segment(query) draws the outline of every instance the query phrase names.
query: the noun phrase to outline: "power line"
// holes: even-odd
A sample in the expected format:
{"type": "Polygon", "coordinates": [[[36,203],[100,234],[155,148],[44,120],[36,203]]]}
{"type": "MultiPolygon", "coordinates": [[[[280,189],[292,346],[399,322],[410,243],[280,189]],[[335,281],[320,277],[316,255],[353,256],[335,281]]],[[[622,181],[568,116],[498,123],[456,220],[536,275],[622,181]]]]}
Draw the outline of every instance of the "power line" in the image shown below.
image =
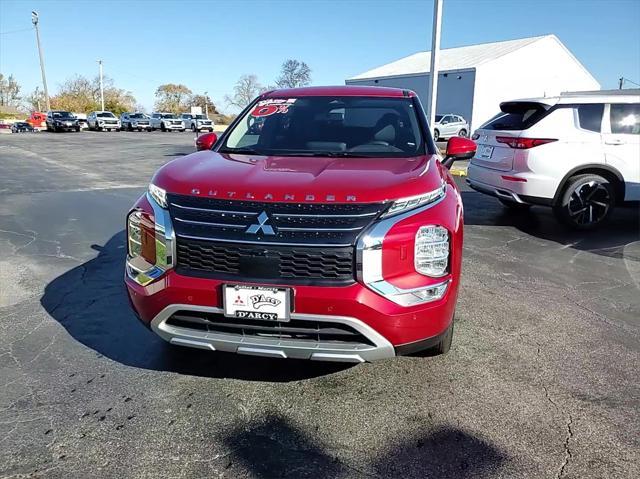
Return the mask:
{"type": "Polygon", "coordinates": [[[624,77],[622,77],[619,79],[620,83],[620,90],[626,81],[626,83],[630,83],[633,85],[640,87],[640,84],[628,79],[624,77]]]}
{"type": "Polygon", "coordinates": [[[27,31],[29,31],[33,29],[33,27],[29,27],[27,28],[21,29],[9,31],[4,32],[0,32],[0,35],[4,35],[16,33],[27,31]]]}

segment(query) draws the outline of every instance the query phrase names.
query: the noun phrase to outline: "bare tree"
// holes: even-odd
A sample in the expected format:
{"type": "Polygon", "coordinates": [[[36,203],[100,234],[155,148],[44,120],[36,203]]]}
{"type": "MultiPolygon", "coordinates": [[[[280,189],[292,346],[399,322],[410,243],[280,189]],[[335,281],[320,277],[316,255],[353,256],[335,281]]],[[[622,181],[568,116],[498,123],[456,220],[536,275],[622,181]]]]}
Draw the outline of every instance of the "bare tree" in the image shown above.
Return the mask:
{"type": "Polygon", "coordinates": [[[21,88],[12,75],[6,77],[0,72],[0,106],[18,106],[20,98],[19,93],[21,88]]]}
{"type": "Polygon", "coordinates": [[[249,75],[242,75],[235,85],[233,96],[225,95],[225,102],[229,105],[243,109],[254,100],[254,98],[264,91],[264,87],[260,84],[256,75],[253,74],[249,75]]]}
{"type": "Polygon", "coordinates": [[[295,88],[309,85],[311,82],[311,70],[306,63],[293,59],[289,59],[284,62],[281,69],[281,73],[279,77],[276,81],[277,88],[295,88]]]}

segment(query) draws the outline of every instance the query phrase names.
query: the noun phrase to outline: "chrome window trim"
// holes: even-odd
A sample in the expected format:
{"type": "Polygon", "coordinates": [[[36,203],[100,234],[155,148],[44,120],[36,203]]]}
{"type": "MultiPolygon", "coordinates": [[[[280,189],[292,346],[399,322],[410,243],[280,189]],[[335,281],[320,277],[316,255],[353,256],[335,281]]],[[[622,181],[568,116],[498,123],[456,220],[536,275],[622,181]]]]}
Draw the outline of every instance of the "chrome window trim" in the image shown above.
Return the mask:
{"type": "Polygon", "coordinates": [[[362,362],[394,357],[395,350],[392,344],[378,332],[360,320],[352,317],[296,313],[291,313],[291,319],[302,320],[332,322],[349,325],[371,341],[376,346],[364,345],[358,347],[354,344],[313,343],[309,344],[294,340],[262,337],[252,338],[235,334],[211,332],[185,328],[166,324],[167,320],[177,311],[190,311],[223,314],[223,310],[217,307],[201,306],[190,304],[170,304],[154,317],[150,324],[153,331],[166,341],[173,344],[215,351],[216,350],[261,356],[347,362],[362,362]]]}

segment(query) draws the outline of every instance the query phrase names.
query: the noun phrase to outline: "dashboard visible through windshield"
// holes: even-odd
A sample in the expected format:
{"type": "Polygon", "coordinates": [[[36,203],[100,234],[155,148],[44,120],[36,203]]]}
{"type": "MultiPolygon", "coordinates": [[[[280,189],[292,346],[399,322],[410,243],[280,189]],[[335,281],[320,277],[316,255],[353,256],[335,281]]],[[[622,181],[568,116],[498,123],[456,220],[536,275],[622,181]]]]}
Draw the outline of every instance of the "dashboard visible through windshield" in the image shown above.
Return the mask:
{"type": "Polygon", "coordinates": [[[411,98],[352,97],[315,97],[273,98],[260,100],[242,117],[229,134],[219,152],[289,156],[396,157],[410,157],[424,154],[425,146],[414,105],[411,98]]]}

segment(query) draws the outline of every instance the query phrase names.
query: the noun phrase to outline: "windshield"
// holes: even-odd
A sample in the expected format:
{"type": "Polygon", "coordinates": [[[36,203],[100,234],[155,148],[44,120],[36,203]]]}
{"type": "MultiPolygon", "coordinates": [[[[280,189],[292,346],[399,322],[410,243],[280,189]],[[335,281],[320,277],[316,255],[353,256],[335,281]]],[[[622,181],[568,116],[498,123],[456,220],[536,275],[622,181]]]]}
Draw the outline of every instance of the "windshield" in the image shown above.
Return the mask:
{"type": "Polygon", "coordinates": [[[110,112],[100,112],[95,116],[102,118],[115,118],[115,116],[110,112]]]}
{"type": "Polygon", "coordinates": [[[173,119],[178,118],[173,114],[164,114],[163,113],[162,118],[169,119],[173,119]]]}
{"type": "Polygon", "coordinates": [[[204,120],[209,119],[204,115],[195,115],[195,118],[198,119],[204,120]]]}
{"type": "Polygon", "coordinates": [[[242,117],[230,133],[220,151],[283,156],[408,157],[424,154],[425,148],[413,102],[410,98],[348,97],[320,96],[261,100],[247,113],[242,117]]]}
{"type": "Polygon", "coordinates": [[[146,118],[146,116],[144,114],[140,113],[137,113],[130,115],[130,118],[139,119],[146,118]]]}
{"type": "Polygon", "coordinates": [[[435,121],[438,122],[440,122],[442,120],[443,116],[444,115],[436,115],[435,117],[435,121]]]}
{"type": "Polygon", "coordinates": [[[60,111],[62,112],[53,112],[53,117],[56,118],[75,118],[75,116],[68,112],[60,111]]]}

